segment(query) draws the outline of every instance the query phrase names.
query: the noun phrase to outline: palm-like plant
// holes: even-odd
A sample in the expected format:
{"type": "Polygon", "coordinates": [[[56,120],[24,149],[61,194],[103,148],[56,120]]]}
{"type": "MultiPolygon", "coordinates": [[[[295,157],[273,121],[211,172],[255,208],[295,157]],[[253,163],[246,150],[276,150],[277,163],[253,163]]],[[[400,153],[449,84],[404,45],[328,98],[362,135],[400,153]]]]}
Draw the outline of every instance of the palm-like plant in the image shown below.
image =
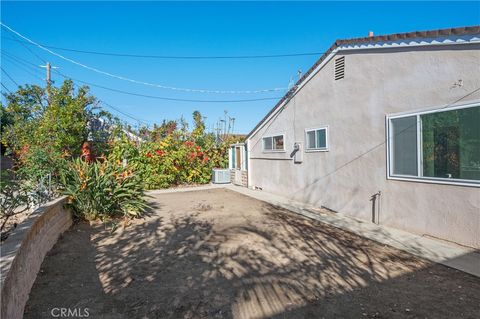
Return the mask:
{"type": "Polygon", "coordinates": [[[68,205],[72,208],[75,215],[88,220],[99,219],[105,222],[115,217],[138,217],[148,206],[142,182],[136,174],[124,168],[109,161],[99,161],[89,164],[80,159],[76,159],[69,163],[68,168],[61,173],[61,183],[63,186],[63,194],[68,196],[68,205]]]}

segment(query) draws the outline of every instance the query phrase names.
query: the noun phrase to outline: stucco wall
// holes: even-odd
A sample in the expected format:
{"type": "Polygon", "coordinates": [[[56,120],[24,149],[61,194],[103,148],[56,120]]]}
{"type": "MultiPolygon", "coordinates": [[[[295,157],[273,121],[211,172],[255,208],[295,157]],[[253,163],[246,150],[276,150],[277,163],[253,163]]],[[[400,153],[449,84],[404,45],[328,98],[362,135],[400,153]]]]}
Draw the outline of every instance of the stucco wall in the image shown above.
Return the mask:
{"type": "Polygon", "coordinates": [[[64,207],[65,197],[61,198],[48,203],[34,211],[27,220],[18,225],[16,229],[1,246],[1,318],[5,318],[14,319],[23,317],[24,308],[30,291],[45,256],[55,243],[60,235],[71,226],[72,222],[71,214],[64,207]]]}
{"type": "MultiPolygon", "coordinates": [[[[322,206],[363,220],[372,220],[372,195],[381,190],[377,214],[379,223],[419,234],[426,234],[474,247],[480,247],[480,188],[476,187],[445,185],[387,179],[385,138],[386,115],[409,111],[417,111],[445,106],[480,87],[480,44],[474,44],[417,48],[360,50],[356,51],[340,51],[336,56],[345,56],[345,79],[334,81],[333,59],[327,63],[286,105],[277,115],[249,139],[250,163],[250,186],[318,206],[322,206]],[[295,165],[290,156],[295,141],[305,145],[305,129],[329,125],[329,152],[303,153],[303,163],[295,165]],[[286,153],[263,153],[261,137],[274,134],[285,134],[286,153]],[[460,78],[464,84],[460,87],[454,85],[460,78]]],[[[480,101],[480,92],[461,100],[457,105],[480,101]]]]}

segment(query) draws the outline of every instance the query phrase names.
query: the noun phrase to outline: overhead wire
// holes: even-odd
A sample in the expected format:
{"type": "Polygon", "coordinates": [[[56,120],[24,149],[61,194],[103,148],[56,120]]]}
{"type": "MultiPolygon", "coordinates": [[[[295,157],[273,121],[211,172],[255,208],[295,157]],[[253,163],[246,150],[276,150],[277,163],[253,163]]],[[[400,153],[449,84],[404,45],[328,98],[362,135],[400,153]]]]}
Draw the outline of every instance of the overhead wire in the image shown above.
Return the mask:
{"type": "MultiPolygon", "coordinates": [[[[4,58],[8,59],[7,60],[18,68],[24,71],[39,80],[41,81],[45,80],[42,77],[32,72],[28,69],[27,68],[28,65],[25,64],[20,61],[16,60],[13,58],[7,55],[4,55],[4,58]]],[[[36,70],[39,71],[41,70],[36,70]]],[[[3,51],[2,53],[4,53],[3,51]]]]}
{"type": "MultiPolygon", "coordinates": [[[[78,82],[92,86],[114,91],[126,94],[130,94],[144,96],[151,98],[162,98],[157,96],[151,96],[128,92],[102,86],[72,78],[66,75],[61,72],[56,70],[51,70],[56,74],[57,74],[66,79],[71,79],[78,82]]],[[[25,71],[29,71],[27,68],[41,72],[37,69],[37,65],[25,59],[19,57],[4,50],[0,50],[5,56],[9,58],[23,66],[25,71]]],[[[107,107],[139,123],[142,123],[147,125],[151,125],[155,121],[149,121],[138,118],[128,113],[123,111],[116,107],[108,103],[103,100],[96,99],[107,107]]],[[[276,97],[271,99],[277,99],[276,97]]]]}
{"type": "MultiPolygon", "coordinates": [[[[55,46],[51,46],[42,44],[42,46],[46,48],[64,51],[87,54],[107,56],[125,57],[134,58],[166,59],[198,59],[202,60],[211,59],[255,59],[292,57],[303,56],[317,56],[325,53],[323,52],[313,52],[291,53],[277,54],[255,55],[237,55],[215,56],[189,56],[167,55],[156,55],[134,54],[124,53],[108,52],[85,50],[76,49],[59,47],[55,46]]],[[[5,38],[12,41],[21,42],[25,44],[34,45],[28,42],[17,39],[9,38],[7,37],[5,38]]]]}
{"type": "Polygon", "coordinates": [[[123,115],[127,117],[140,123],[146,124],[148,126],[155,122],[151,121],[148,121],[137,118],[130,114],[119,109],[108,103],[103,100],[98,99],[98,101],[106,106],[123,115]]]}
{"type": "Polygon", "coordinates": [[[183,102],[202,103],[235,103],[250,102],[270,100],[279,100],[281,97],[273,97],[257,98],[247,99],[225,100],[208,100],[190,99],[174,98],[143,94],[126,91],[105,86],[73,78],[74,77],[67,76],[55,70],[51,71],[67,79],[71,79],[78,82],[91,86],[123,94],[155,99],[171,101],[183,102]]]}
{"type": "MultiPolygon", "coordinates": [[[[247,99],[225,100],[210,100],[190,99],[174,98],[152,95],[137,93],[108,87],[87,81],[82,80],[74,78],[59,71],[54,69],[50,71],[66,79],[70,79],[80,83],[86,84],[86,85],[103,89],[118,93],[154,99],[182,102],[203,103],[235,103],[250,102],[272,100],[277,100],[282,97],[273,97],[255,98],[247,99]]],[[[9,57],[16,60],[25,66],[39,71],[36,64],[12,54],[2,49],[0,51],[5,54],[9,57]]]]}
{"type": "Polygon", "coordinates": [[[22,46],[23,47],[39,60],[44,63],[47,63],[47,61],[39,55],[32,50],[25,44],[29,43],[21,40],[15,39],[12,37],[6,37],[2,36],[2,38],[6,38],[11,40],[19,42],[22,46]]]}
{"type": "Polygon", "coordinates": [[[81,67],[94,72],[100,74],[121,80],[133,83],[164,89],[182,92],[197,93],[226,94],[253,94],[283,91],[287,91],[288,87],[280,87],[267,89],[249,90],[211,90],[207,89],[185,88],[164,85],[132,79],[127,77],[107,72],[66,57],[39,44],[16,31],[2,22],[0,22],[0,25],[19,37],[47,52],[59,58],[81,67]]]}
{"type": "Polygon", "coordinates": [[[9,93],[13,93],[2,83],[0,83],[3,88],[9,93]]]}
{"type": "MultiPolygon", "coordinates": [[[[23,66],[25,71],[29,71],[25,67],[29,67],[31,69],[40,71],[34,67],[36,67],[36,65],[35,64],[30,62],[30,61],[23,59],[7,52],[3,50],[1,50],[4,55],[8,58],[15,62],[20,63],[16,66],[23,66]]],[[[98,101],[106,106],[127,117],[134,120],[139,123],[143,123],[147,125],[151,125],[147,121],[143,120],[137,118],[132,115],[120,110],[112,105],[102,100],[98,99],[96,100],[98,101]]],[[[6,87],[5,87],[2,82],[2,86],[10,93],[12,92],[6,87]]],[[[40,80],[44,80],[43,79],[37,76],[40,80]]],[[[32,75],[36,75],[35,74],[28,72],[32,75]]]]}
{"type": "Polygon", "coordinates": [[[16,85],[18,86],[16,87],[20,86],[9,74],[5,71],[3,67],[0,67],[2,72],[16,85]]]}

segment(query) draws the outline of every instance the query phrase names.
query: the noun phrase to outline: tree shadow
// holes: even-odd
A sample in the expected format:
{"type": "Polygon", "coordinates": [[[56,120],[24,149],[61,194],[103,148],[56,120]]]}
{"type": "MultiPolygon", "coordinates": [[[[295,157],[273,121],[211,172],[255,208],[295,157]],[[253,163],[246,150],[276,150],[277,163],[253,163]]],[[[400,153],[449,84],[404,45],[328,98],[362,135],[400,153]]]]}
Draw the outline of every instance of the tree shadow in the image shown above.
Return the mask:
{"type": "MultiPolygon", "coordinates": [[[[258,218],[248,219],[222,227],[223,208],[209,207],[220,216],[216,219],[205,218],[203,214],[208,204],[186,214],[173,211],[167,206],[159,206],[145,219],[112,235],[101,225],[77,224],[63,236],[45,260],[27,306],[24,318],[51,318],[48,310],[58,306],[72,307],[80,305],[88,307],[92,318],[300,318],[376,317],[380,318],[403,317],[426,317],[431,318],[472,317],[478,313],[480,282],[478,278],[443,266],[430,263],[403,252],[313,220],[304,218],[269,204],[257,202],[258,218]]],[[[233,211],[229,216],[234,217],[242,211],[233,211]]]]}

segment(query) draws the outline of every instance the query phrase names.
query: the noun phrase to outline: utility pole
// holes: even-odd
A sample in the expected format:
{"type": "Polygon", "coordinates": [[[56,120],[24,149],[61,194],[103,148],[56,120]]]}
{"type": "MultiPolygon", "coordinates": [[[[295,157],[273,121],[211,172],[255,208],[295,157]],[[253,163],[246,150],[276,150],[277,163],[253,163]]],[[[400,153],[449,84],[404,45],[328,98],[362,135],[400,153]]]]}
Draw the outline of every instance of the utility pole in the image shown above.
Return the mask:
{"type": "Polygon", "coordinates": [[[224,124],[224,139],[226,138],[227,132],[227,117],[228,111],[226,110],[224,110],[224,122],[223,120],[224,124]]]}
{"type": "Polygon", "coordinates": [[[231,122],[232,118],[229,116],[228,115],[229,120],[228,122],[227,137],[230,133],[231,126],[231,122]]]}
{"type": "Polygon", "coordinates": [[[47,61],[46,65],[41,65],[39,66],[46,69],[46,82],[48,87],[50,85],[52,81],[51,80],[51,68],[56,69],[59,67],[51,66],[52,65],[48,62],[47,61]]]}
{"type": "Polygon", "coordinates": [[[48,62],[47,61],[46,65],[41,65],[39,66],[46,69],[46,88],[48,98],[48,102],[50,105],[50,94],[51,78],[51,68],[56,69],[59,67],[52,67],[50,63],[48,62]]]}

